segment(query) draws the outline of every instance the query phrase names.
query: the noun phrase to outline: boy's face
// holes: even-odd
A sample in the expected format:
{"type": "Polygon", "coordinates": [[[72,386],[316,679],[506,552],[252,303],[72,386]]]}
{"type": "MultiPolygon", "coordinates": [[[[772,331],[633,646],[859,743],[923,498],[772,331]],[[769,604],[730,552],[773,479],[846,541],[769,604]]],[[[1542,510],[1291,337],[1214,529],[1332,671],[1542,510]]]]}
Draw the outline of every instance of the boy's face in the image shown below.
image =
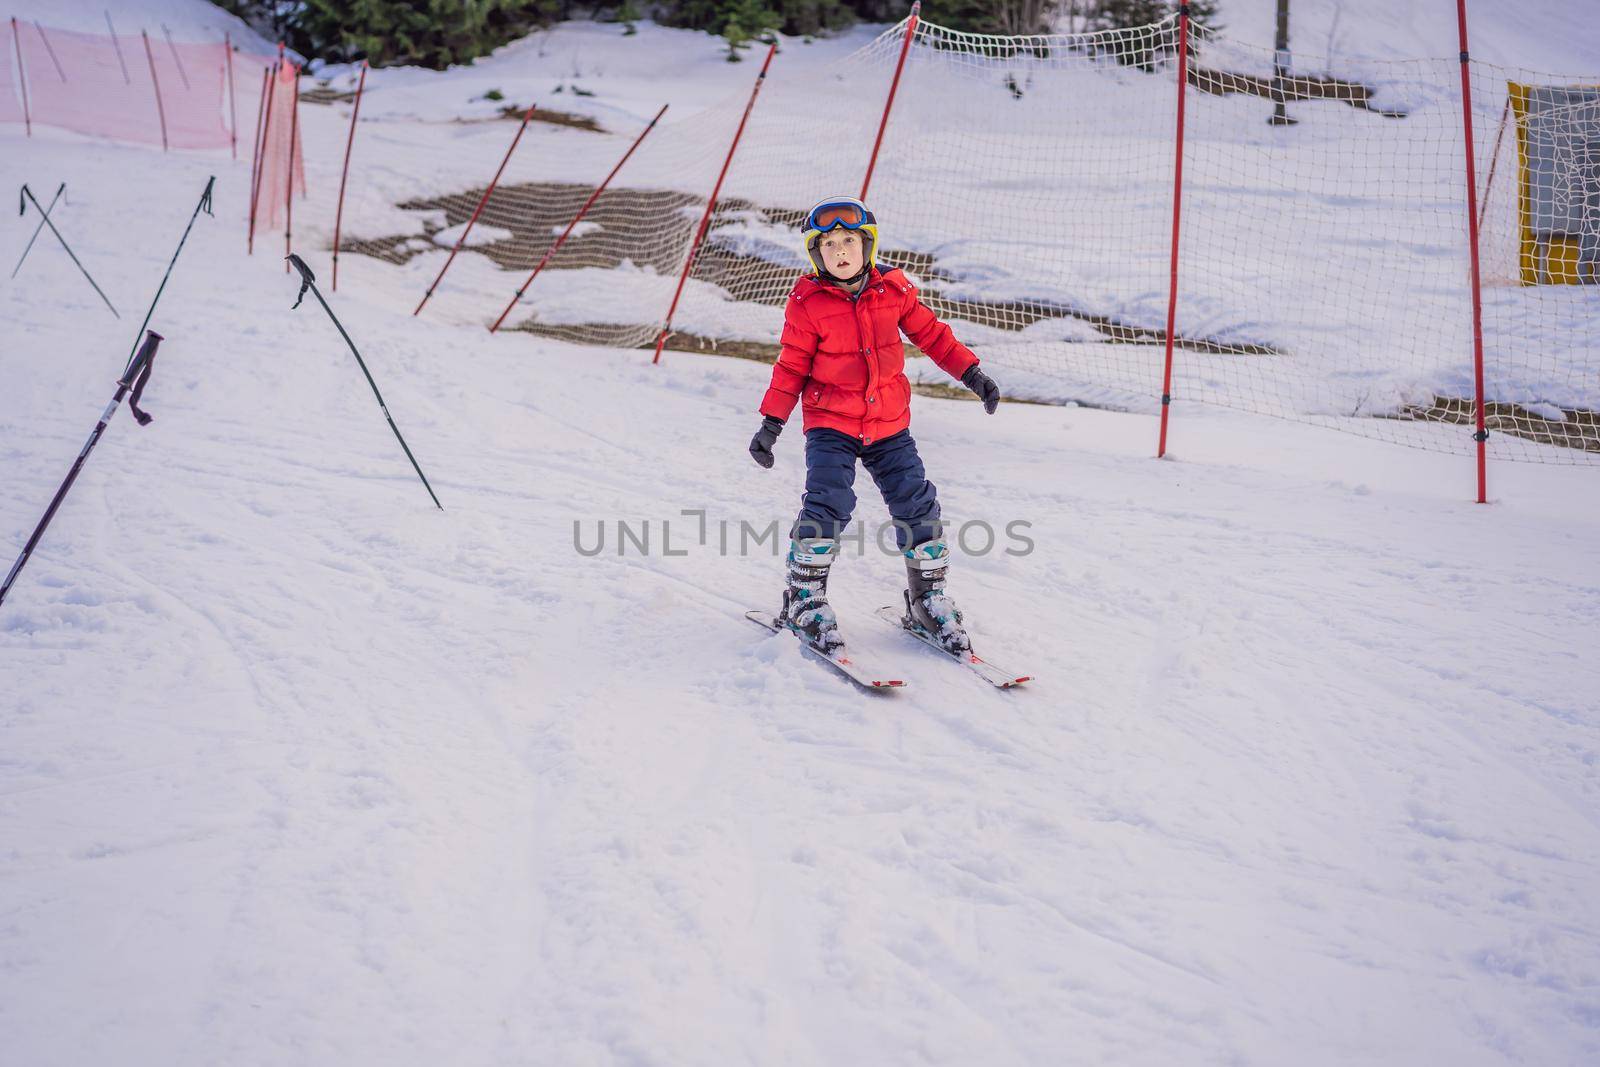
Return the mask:
{"type": "Polygon", "coordinates": [[[818,250],[823,263],[833,276],[842,280],[850,278],[861,271],[864,261],[864,246],[861,233],[841,227],[821,235],[818,245],[818,250]]]}

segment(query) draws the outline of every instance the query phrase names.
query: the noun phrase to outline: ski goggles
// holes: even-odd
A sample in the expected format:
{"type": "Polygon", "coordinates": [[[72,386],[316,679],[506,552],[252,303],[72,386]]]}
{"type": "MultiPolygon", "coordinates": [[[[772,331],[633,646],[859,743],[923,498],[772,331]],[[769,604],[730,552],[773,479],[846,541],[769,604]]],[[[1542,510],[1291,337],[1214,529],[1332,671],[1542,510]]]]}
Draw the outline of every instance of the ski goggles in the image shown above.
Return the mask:
{"type": "Polygon", "coordinates": [[[806,230],[824,233],[840,227],[855,230],[869,223],[869,214],[859,202],[835,202],[821,204],[812,209],[806,220],[806,230]]]}

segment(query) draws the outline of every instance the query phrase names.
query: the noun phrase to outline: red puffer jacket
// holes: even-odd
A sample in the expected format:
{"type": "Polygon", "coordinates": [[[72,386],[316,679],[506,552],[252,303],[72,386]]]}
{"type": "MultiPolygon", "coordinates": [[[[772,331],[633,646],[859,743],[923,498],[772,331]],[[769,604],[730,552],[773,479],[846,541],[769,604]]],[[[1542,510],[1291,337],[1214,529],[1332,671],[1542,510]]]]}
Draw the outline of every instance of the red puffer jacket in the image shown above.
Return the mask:
{"type": "Polygon", "coordinates": [[[942,369],[958,380],[978,359],[918,299],[917,290],[897,267],[882,272],[874,268],[857,296],[812,274],[799,279],[787,300],[781,353],[759,410],[763,414],[788,419],[798,399],[803,401],[804,429],[830,428],[854,436],[867,445],[897,433],[910,425],[910,385],[904,373],[904,350],[900,335],[901,330],[942,369]]]}

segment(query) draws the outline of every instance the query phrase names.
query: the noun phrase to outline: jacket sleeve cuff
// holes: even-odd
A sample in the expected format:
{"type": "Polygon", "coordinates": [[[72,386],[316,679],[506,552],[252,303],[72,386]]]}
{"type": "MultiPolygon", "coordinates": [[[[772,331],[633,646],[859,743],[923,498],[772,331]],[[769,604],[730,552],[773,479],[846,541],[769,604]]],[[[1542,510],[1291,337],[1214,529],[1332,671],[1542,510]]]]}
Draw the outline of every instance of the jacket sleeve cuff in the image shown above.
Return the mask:
{"type": "Polygon", "coordinates": [[[937,365],[958,381],[962,380],[966,373],[980,362],[974,353],[964,345],[953,343],[948,351],[938,356],[933,357],[937,365]]]}
{"type": "Polygon", "coordinates": [[[799,399],[798,394],[784,392],[774,387],[768,389],[764,396],[759,408],[759,413],[765,416],[770,416],[787,421],[799,399]]]}

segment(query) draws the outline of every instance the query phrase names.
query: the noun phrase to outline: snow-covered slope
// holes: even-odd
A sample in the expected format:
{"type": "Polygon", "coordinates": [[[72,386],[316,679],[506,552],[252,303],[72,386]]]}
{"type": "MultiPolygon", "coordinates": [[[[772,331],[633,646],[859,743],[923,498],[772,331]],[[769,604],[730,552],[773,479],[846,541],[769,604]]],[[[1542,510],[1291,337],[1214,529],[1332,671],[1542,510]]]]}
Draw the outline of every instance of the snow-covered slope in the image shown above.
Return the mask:
{"type": "MultiPolygon", "coordinates": [[[[899,561],[873,552],[841,561],[834,587],[851,643],[912,682],[889,699],[864,697],[739,616],[775,601],[781,568],[768,543],[740,552],[740,524],[788,523],[800,491],[803,442],[791,431],[764,473],[744,453],[768,369],[749,361],[564,346],[395,310],[417,294],[352,256],[331,295],[447,510],[433,511],[331,324],[266,251],[243,256],[248,164],[0,128],[0,184],[70,185],[58,222],[124,315],[113,321],[60,250],[43,242],[0,295],[0,546],[20,547],[105,403],[138,321],[208,174],[218,174],[216,219],[200,219],[152,325],[166,335],[141,430],[119,415],[0,616],[0,1060],[31,1064],[1039,1064],[1587,1064],[1600,1056],[1600,665],[1600,506],[1592,470],[1496,463],[1490,507],[1472,506],[1469,463],[1279,422],[1180,407],[1172,461],[1153,461],[1153,418],[1072,408],[915,399],[915,431],[950,518],[996,529],[993,551],[972,524],[951,578],[980,646],[1039,675],[1015,693],[993,692],[868,617],[898,594],[899,561]],[[618,547],[618,521],[651,528],[649,553],[618,547]],[[1033,549],[1007,556],[1006,524],[1021,521],[1033,549]]],[[[415,139],[375,135],[360,146],[374,169],[474,170],[457,157],[505,144],[504,124],[419,124],[415,139]]],[[[342,116],[308,106],[308,256],[317,269],[342,116]]],[[[12,217],[0,246],[19,253],[31,220],[12,217]]],[[[886,518],[863,477],[861,518],[886,518]]]]}

